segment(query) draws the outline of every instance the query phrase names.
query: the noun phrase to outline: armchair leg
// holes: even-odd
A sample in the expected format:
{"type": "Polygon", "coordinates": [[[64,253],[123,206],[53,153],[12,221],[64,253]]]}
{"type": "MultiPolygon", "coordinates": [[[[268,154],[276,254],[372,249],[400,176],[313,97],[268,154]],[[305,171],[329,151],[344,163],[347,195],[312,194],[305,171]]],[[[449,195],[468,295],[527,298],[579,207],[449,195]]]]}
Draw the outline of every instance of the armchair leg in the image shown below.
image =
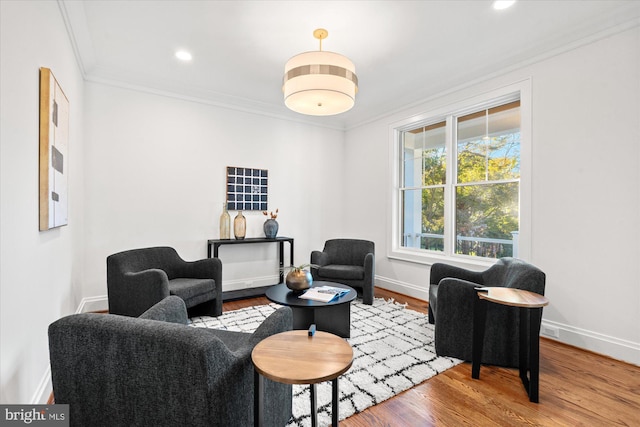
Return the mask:
{"type": "Polygon", "coordinates": [[[363,303],[369,305],[373,305],[373,297],[372,293],[364,292],[363,293],[363,303]]]}

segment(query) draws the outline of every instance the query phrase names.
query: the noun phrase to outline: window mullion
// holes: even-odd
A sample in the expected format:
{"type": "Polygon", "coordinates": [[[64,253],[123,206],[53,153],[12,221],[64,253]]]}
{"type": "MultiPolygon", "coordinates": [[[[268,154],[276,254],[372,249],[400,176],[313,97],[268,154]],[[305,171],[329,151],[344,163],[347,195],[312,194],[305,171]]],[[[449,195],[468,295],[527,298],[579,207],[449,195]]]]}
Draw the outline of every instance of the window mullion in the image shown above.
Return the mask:
{"type": "Polygon", "coordinates": [[[454,234],[455,226],[454,228],[455,213],[453,207],[453,203],[455,199],[455,191],[454,178],[456,175],[456,169],[457,165],[455,148],[456,130],[455,121],[453,115],[448,115],[446,119],[446,135],[445,139],[446,149],[446,181],[444,197],[445,201],[444,214],[445,219],[444,224],[444,254],[448,256],[452,255],[454,251],[454,246],[455,238],[454,234]]]}

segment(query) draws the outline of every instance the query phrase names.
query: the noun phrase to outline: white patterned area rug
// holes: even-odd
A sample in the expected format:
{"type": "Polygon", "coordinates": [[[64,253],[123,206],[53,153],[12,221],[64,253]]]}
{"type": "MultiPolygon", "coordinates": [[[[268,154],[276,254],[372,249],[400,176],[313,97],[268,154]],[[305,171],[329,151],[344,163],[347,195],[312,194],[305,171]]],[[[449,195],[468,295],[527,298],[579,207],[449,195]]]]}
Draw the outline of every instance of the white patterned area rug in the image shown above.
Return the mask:
{"type": "MultiPolygon", "coordinates": [[[[428,323],[427,316],[392,301],[376,298],[372,306],[362,304],[360,298],[351,304],[351,336],[348,340],[354,351],[354,361],[351,369],[341,376],[339,382],[340,400],[339,407],[341,420],[390,398],[460,363],[458,359],[436,356],[434,344],[434,326],[428,323]]],[[[226,312],[219,317],[196,317],[192,319],[192,326],[252,332],[280,305],[270,304],[226,312]]],[[[287,427],[311,426],[309,385],[293,385],[293,416],[287,427]]],[[[331,382],[318,384],[318,426],[327,426],[331,424],[331,382]]]]}

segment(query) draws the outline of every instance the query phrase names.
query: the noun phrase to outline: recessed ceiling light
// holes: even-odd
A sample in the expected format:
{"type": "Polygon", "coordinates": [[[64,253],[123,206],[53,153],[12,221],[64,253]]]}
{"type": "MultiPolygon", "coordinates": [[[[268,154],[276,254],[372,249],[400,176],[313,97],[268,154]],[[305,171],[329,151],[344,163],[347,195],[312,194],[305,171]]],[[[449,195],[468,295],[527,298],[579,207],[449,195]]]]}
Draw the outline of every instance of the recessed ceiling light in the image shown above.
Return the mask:
{"type": "Polygon", "coordinates": [[[192,56],[189,52],[182,50],[175,52],[175,56],[179,59],[183,61],[188,61],[192,60],[192,56]]]}
{"type": "Polygon", "coordinates": [[[502,10],[508,8],[514,4],[516,0],[497,0],[493,2],[493,8],[497,10],[502,10]]]}

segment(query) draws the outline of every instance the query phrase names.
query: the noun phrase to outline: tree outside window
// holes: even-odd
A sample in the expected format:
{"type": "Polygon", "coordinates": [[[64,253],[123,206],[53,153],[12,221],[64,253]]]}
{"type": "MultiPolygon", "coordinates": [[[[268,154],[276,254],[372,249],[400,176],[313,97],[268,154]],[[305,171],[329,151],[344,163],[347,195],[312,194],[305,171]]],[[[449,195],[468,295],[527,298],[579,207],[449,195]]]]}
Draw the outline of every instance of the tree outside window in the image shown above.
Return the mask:
{"type": "Polygon", "coordinates": [[[402,229],[401,247],[440,252],[450,252],[464,255],[491,258],[516,256],[519,225],[520,158],[520,102],[516,101],[486,108],[462,115],[452,114],[435,122],[401,132],[402,159],[400,186],[402,229]]]}

